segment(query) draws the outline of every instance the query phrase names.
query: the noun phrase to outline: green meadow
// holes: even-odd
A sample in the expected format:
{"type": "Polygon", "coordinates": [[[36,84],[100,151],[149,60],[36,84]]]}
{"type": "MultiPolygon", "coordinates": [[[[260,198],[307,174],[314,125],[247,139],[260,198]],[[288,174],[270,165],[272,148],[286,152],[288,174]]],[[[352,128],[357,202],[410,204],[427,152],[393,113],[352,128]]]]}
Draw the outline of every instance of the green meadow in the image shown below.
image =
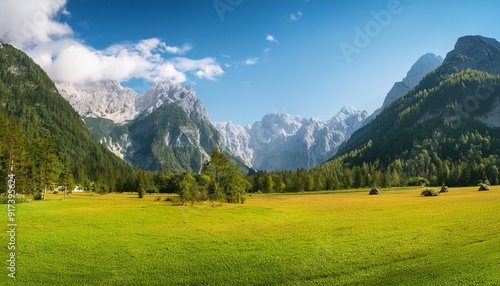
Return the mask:
{"type": "MultiPolygon", "coordinates": [[[[146,195],[143,200],[129,194],[112,194],[104,195],[77,193],[68,196],[66,201],[61,201],[62,195],[50,195],[47,200],[16,205],[16,279],[8,277],[8,247],[9,235],[5,230],[0,235],[3,265],[0,284],[5,285],[500,285],[500,187],[494,187],[488,192],[479,192],[475,188],[451,188],[450,192],[436,197],[420,197],[421,188],[383,190],[379,196],[368,196],[368,190],[316,193],[257,195],[247,196],[246,204],[227,204],[209,203],[181,206],[165,201],[166,196],[146,195]]],[[[4,229],[8,229],[7,205],[0,205],[4,229]]]]}

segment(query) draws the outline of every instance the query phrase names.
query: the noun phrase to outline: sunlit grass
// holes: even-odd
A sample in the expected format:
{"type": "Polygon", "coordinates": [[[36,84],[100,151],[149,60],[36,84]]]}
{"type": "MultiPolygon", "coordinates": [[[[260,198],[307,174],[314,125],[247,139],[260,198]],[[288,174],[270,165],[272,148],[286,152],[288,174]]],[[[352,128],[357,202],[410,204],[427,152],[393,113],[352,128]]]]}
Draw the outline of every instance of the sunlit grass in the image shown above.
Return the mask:
{"type": "MultiPolygon", "coordinates": [[[[243,204],[216,204],[208,203],[190,206],[174,206],[155,195],[149,195],[139,200],[135,195],[113,194],[102,196],[90,194],[74,194],[60,202],[61,195],[50,195],[48,200],[17,205],[17,285],[170,285],[175,284],[204,285],[274,285],[278,284],[301,285],[479,285],[500,284],[500,187],[493,187],[490,192],[477,192],[477,188],[451,189],[449,193],[434,197],[420,197],[421,188],[383,190],[379,196],[368,196],[368,190],[313,194],[253,195],[243,204]]],[[[12,282],[5,266],[2,281],[12,282]]],[[[7,245],[6,232],[0,234],[4,250],[7,245]]],[[[6,215],[6,206],[2,205],[0,209],[6,215]]],[[[9,257],[3,254],[2,262],[9,257]]]]}

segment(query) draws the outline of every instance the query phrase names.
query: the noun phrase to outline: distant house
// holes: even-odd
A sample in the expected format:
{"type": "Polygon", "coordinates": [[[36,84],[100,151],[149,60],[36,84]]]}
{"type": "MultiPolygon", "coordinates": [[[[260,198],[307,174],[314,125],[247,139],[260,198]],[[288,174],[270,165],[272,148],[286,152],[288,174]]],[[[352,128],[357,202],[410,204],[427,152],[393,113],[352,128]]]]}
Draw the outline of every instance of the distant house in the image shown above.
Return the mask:
{"type": "MultiPolygon", "coordinates": [[[[75,186],[73,190],[70,192],[83,192],[86,190],[82,187],[77,185],[78,186],[75,186]]],[[[64,186],[58,186],[53,190],[58,191],[64,191],[64,186]]]]}
{"type": "Polygon", "coordinates": [[[77,187],[76,185],[72,192],[84,192],[85,190],[84,188],[77,185],[77,187]]]}

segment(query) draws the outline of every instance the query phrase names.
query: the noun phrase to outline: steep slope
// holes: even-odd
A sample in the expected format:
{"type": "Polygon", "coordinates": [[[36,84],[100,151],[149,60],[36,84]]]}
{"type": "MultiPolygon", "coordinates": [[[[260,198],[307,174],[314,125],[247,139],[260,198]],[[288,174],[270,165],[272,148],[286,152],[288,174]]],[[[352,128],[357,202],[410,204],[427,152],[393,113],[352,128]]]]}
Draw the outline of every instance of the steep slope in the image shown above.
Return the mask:
{"type": "Polygon", "coordinates": [[[222,149],[222,143],[219,138],[217,130],[207,122],[195,116],[190,116],[178,105],[172,103],[170,104],[163,104],[151,113],[144,113],[132,123],[128,129],[128,136],[130,144],[126,149],[125,159],[133,165],[143,169],[154,170],[167,170],[177,172],[189,171],[200,172],[205,161],[209,158],[208,153],[215,148],[222,149]]]}
{"type": "Polygon", "coordinates": [[[339,145],[355,131],[367,117],[366,111],[361,112],[351,108],[343,108],[336,116],[326,122],[314,118],[308,119],[297,116],[293,117],[287,114],[267,114],[262,120],[244,128],[229,122],[219,122],[214,124],[223,137],[227,148],[234,154],[243,159],[248,165],[260,170],[267,170],[311,168],[323,162],[335,154],[339,145]]]}
{"type": "Polygon", "coordinates": [[[454,170],[459,174],[465,170],[468,175],[460,179],[454,179],[454,184],[473,184],[477,181],[493,177],[497,178],[496,171],[498,167],[500,151],[499,107],[500,95],[500,76],[489,73],[498,74],[500,45],[496,40],[479,36],[467,36],[459,39],[454,50],[449,53],[441,66],[423,78],[420,83],[384,110],[371,123],[357,131],[334,158],[334,162],[326,164],[344,164],[348,166],[360,166],[364,164],[375,164],[384,168],[391,166],[410,176],[426,176],[436,183],[445,183],[450,179],[449,170],[454,170]],[[479,164],[484,164],[481,172],[479,164]],[[445,174],[437,178],[436,174],[445,174]]]}
{"type": "Polygon", "coordinates": [[[105,180],[110,183],[110,178],[123,178],[133,173],[133,169],[102,146],[88,131],[79,116],[71,106],[58,92],[54,84],[42,69],[37,65],[24,53],[7,44],[0,44],[0,113],[13,124],[18,126],[21,133],[21,138],[13,138],[22,142],[26,142],[27,146],[17,146],[25,151],[18,154],[20,173],[24,173],[24,181],[42,181],[41,175],[32,174],[36,169],[38,173],[50,169],[50,179],[44,178],[46,184],[57,184],[60,176],[64,172],[69,171],[76,182],[105,180]],[[45,142],[44,151],[34,146],[41,142],[45,142]],[[42,156],[52,163],[47,165],[42,161],[36,163],[42,156]]]}
{"type": "Polygon", "coordinates": [[[416,85],[417,85],[424,76],[438,67],[442,64],[443,60],[441,57],[431,53],[429,53],[420,57],[412,66],[403,80],[399,82],[396,82],[386,96],[382,106],[371,114],[364,123],[363,125],[365,125],[372,121],[375,117],[379,115],[381,111],[416,85]]]}

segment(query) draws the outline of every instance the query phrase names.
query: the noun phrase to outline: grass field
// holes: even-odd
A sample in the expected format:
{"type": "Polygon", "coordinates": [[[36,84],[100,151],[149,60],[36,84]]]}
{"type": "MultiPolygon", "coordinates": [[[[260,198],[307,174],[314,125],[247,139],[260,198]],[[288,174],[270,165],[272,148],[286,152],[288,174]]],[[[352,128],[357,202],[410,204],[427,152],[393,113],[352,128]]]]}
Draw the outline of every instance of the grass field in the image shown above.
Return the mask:
{"type": "MultiPolygon", "coordinates": [[[[102,196],[94,194],[73,194],[64,201],[60,201],[61,195],[50,195],[47,200],[16,205],[16,279],[8,278],[7,248],[9,236],[4,230],[0,235],[3,263],[0,285],[358,285],[500,285],[500,187],[494,187],[488,192],[479,192],[476,187],[455,189],[437,197],[419,197],[421,189],[399,189],[383,190],[379,196],[369,196],[367,190],[309,194],[253,195],[242,205],[224,204],[220,206],[209,203],[191,206],[174,206],[155,195],[149,195],[139,200],[135,195],[113,194],[102,196]]],[[[8,221],[6,204],[0,207],[6,230],[8,221]]]]}

